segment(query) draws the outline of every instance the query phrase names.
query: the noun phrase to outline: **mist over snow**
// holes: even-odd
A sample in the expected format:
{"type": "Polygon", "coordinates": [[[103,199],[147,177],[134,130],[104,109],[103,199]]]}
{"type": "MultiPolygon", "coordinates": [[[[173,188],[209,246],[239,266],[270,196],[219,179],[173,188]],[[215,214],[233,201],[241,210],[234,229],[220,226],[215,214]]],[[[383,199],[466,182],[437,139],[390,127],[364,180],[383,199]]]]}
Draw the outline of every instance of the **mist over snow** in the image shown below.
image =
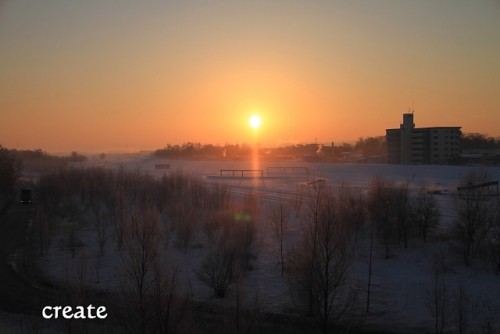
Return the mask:
{"type": "MultiPolygon", "coordinates": [[[[374,177],[381,177],[396,184],[407,184],[412,195],[422,188],[439,193],[434,195],[441,213],[441,220],[431,241],[424,243],[413,239],[408,248],[393,247],[389,258],[384,258],[382,247],[376,241],[373,262],[372,285],[372,312],[365,318],[368,328],[389,328],[393,331],[415,332],[433,330],[433,322],[429,308],[433,281],[433,264],[436,257],[443,258],[447,269],[445,278],[451,297],[462,283],[466,288],[471,308],[470,313],[469,328],[478,328],[493,314],[500,312],[500,282],[498,273],[479,261],[470,266],[463,265],[460,254],[455,255],[448,245],[440,241],[441,236],[450,232],[457,219],[455,196],[460,179],[469,172],[479,168],[472,166],[454,166],[359,164],[340,164],[289,162],[263,162],[256,165],[249,161],[232,162],[165,160],[146,155],[109,155],[103,160],[89,160],[79,165],[84,168],[99,166],[116,170],[137,171],[160,179],[164,175],[181,172],[198,178],[207,184],[225,184],[234,198],[244,198],[249,191],[258,196],[262,204],[258,217],[252,217],[257,221],[256,256],[249,271],[245,273],[242,285],[245,306],[258,304],[262,311],[280,313],[295,312],[286,278],[281,276],[277,244],[272,227],[268,222],[269,208],[283,198],[294,196],[300,188],[309,187],[316,182],[322,182],[336,189],[347,187],[366,195],[374,177]],[[247,169],[263,169],[264,177],[221,175],[221,170],[243,170],[247,169]],[[307,167],[308,173],[298,172],[284,173],[268,167],[307,167]],[[169,164],[168,168],[158,169],[157,164],[169,164]]],[[[121,261],[110,229],[106,230],[107,236],[98,280],[96,270],[96,239],[91,225],[78,231],[79,244],[75,258],[63,245],[68,233],[67,224],[62,221],[53,233],[51,245],[46,255],[40,256],[39,265],[46,277],[57,282],[63,282],[71,278],[77,267],[79,256],[86,254],[88,270],[87,284],[92,288],[119,292],[121,276],[121,261]]],[[[222,305],[229,303],[235,292],[230,288],[228,297],[224,299],[214,299],[212,290],[198,278],[197,272],[207,251],[199,232],[187,250],[179,248],[173,235],[162,249],[163,260],[178,270],[180,281],[179,291],[190,295],[194,300],[222,305]]],[[[369,250],[366,237],[355,245],[356,253],[355,259],[349,270],[349,280],[358,287],[360,308],[364,307],[365,300],[369,250]]],[[[301,217],[292,214],[288,235],[285,239],[286,247],[293,247],[301,227],[301,217]]],[[[497,182],[500,178],[500,167],[482,167],[497,182]]]]}

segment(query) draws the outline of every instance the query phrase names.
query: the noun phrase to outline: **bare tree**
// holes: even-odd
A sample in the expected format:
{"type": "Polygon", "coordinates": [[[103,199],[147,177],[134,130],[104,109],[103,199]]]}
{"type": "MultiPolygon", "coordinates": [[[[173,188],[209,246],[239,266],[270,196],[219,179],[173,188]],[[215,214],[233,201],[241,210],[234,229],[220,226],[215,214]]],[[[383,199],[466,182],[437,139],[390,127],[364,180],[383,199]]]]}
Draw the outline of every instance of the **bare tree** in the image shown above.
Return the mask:
{"type": "Polygon", "coordinates": [[[458,330],[460,334],[466,333],[469,323],[469,315],[471,307],[470,305],[470,301],[465,284],[464,284],[463,280],[461,280],[456,290],[454,299],[455,305],[455,313],[458,330]]]}
{"type": "Polygon", "coordinates": [[[88,297],[89,292],[87,287],[88,281],[87,271],[88,261],[87,257],[85,252],[78,257],[78,259],[75,264],[74,273],[74,281],[76,284],[76,299],[77,303],[75,304],[84,305],[87,303],[88,297]]]}
{"type": "Polygon", "coordinates": [[[367,290],[366,312],[369,313],[370,311],[370,307],[372,290],[372,286],[373,264],[373,231],[374,230],[370,229],[370,243],[369,248],[368,269],[367,290]]]}
{"type": "Polygon", "coordinates": [[[480,325],[481,333],[488,334],[497,334],[500,330],[500,324],[498,318],[498,311],[491,305],[491,301],[487,300],[483,302],[482,308],[480,313],[481,315],[481,323],[480,325]]]}
{"type": "Polygon", "coordinates": [[[182,324],[186,317],[188,310],[188,299],[181,297],[177,291],[179,287],[178,276],[178,271],[174,268],[164,266],[160,264],[160,261],[155,261],[154,268],[154,278],[152,292],[152,298],[153,310],[157,326],[157,332],[165,334],[170,333],[182,332],[182,324]]]}
{"type": "Polygon", "coordinates": [[[221,212],[212,212],[203,224],[203,230],[207,238],[208,246],[208,252],[202,262],[197,274],[198,278],[212,289],[216,298],[224,298],[228,288],[232,281],[233,268],[235,259],[235,254],[230,241],[231,226],[234,219],[234,213],[231,211],[225,211],[221,212]]]}
{"type": "Polygon", "coordinates": [[[398,239],[399,244],[403,243],[405,248],[407,248],[409,240],[413,231],[412,221],[409,216],[409,208],[410,200],[409,195],[408,184],[402,184],[390,189],[391,201],[393,206],[394,212],[394,216],[398,239]]]}
{"type": "Polygon", "coordinates": [[[70,221],[75,221],[81,214],[83,209],[82,204],[77,195],[75,194],[69,194],[66,196],[64,196],[61,202],[60,211],[61,216],[66,218],[70,221]]]}
{"type": "Polygon", "coordinates": [[[336,192],[337,201],[340,209],[338,211],[341,216],[340,218],[349,228],[349,234],[357,238],[361,231],[363,237],[366,217],[366,202],[361,192],[352,188],[345,184],[342,184],[336,192]]]}
{"type": "Polygon", "coordinates": [[[257,239],[256,241],[257,232],[256,215],[247,215],[243,214],[243,219],[237,220],[232,222],[229,233],[230,239],[239,264],[244,272],[253,269],[252,262],[257,256],[258,249],[257,248],[257,239]]]}
{"type": "Polygon", "coordinates": [[[288,232],[288,225],[290,218],[290,208],[288,204],[281,199],[277,204],[271,207],[269,213],[269,219],[272,225],[274,232],[275,237],[279,245],[280,260],[281,266],[281,275],[283,278],[285,268],[284,259],[284,241],[286,236],[288,232]]]}
{"type": "Polygon", "coordinates": [[[229,211],[219,211],[217,212],[212,212],[208,214],[207,218],[203,221],[202,225],[202,229],[207,239],[209,247],[214,247],[219,242],[220,238],[224,237],[222,232],[225,231],[222,227],[233,219],[233,213],[229,211]]]}
{"type": "Polygon", "coordinates": [[[158,250],[161,240],[161,234],[159,228],[159,214],[154,208],[147,204],[143,204],[134,208],[126,224],[126,228],[124,232],[124,247],[121,254],[125,277],[124,284],[125,291],[132,291],[132,299],[129,304],[134,308],[129,314],[133,331],[137,333],[144,333],[151,319],[151,312],[148,301],[147,294],[150,290],[153,284],[154,266],[158,256],[158,250]]]}
{"type": "Polygon", "coordinates": [[[220,183],[216,183],[212,185],[211,191],[207,193],[206,205],[205,205],[208,210],[216,210],[227,209],[230,201],[230,196],[227,185],[220,183]]]}
{"type": "Polygon", "coordinates": [[[211,247],[207,255],[202,262],[201,267],[197,273],[199,279],[213,289],[214,294],[216,298],[223,298],[226,296],[227,290],[233,279],[233,271],[236,258],[235,252],[232,246],[222,240],[215,247],[211,247]]]}
{"type": "Polygon", "coordinates": [[[115,220],[115,229],[117,244],[119,249],[121,249],[123,242],[123,233],[125,222],[125,216],[127,212],[126,198],[125,195],[124,190],[120,188],[116,192],[116,197],[114,203],[114,211],[113,215],[115,220]]]}
{"type": "Polygon", "coordinates": [[[289,273],[288,278],[292,300],[308,315],[313,315],[318,311],[315,306],[316,298],[316,294],[314,280],[314,271],[317,265],[318,239],[317,227],[319,224],[320,214],[324,199],[331,194],[322,183],[314,183],[308,194],[306,220],[302,227],[302,234],[298,246],[292,249],[289,264],[289,273]]]}
{"type": "Polygon", "coordinates": [[[241,308],[244,297],[244,281],[243,274],[240,267],[236,261],[232,264],[234,265],[233,272],[235,284],[235,291],[234,295],[235,299],[235,325],[236,333],[239,333],[242,326],[241,308]]]}
{"type": "Polygon", "coordinates": [[[490,240],[489,247],[491,254],[492,259],[495,265],[497,272],[500,272],[500,202],[497,202],[497,222],[491,238],[490,240]]]}
{"type": "Polygon", "coordinates": [[[101,281],[100,280],[100,272],[102,265],[102,258],[104,254],[104,249],[106,241],[107,224],[105,220],[104,213],[105,208],[102,208],[100,203],[92,201],[92,225],[94,229],[96,241],[97,249],[96,277],[97,282],[101,281]]]}
{"type": "Polygon", "coordinates": [[[175,209],[175,214],[173,227],[175,231],[177,236],[178,244],[185,254],[192,242],[196,232],[197,226],[197,222],[200,218],[201,212],[196,208],[190,206],[188,209],[184,203],[179,203],[175,209]]]}
{"type": "Polygon", "coordinates": [[[387,181],[380,177],[377,177],[372,180],[372,183],[368,193],[368,209],[370,218],[376,229],[378,235],[384,245],[385,249],[386,258],[389,258],[389,248],[391,243],[394,239],[396,228],[394,222],[394,215],[392,205],[392,198],[387,181]]]}
{"type": "Polygon", "coordinates": [[[410,215],[409,213],[410,218],[417,229],[420,237],[426,243],[428,234],[438,225],[440,216],[439,209],[435,199],[432,194],[430,194],[423,188],[418,191],[417,195],[410,200],[410,215]]]}
{"type": "Polygon", "coordinates": [[[395,242],[403,243],[406,249],[412,230],[411,220],[409,218],[409,194],[407,184],[397,185],[387,181],[380,177],[377,177],[372,180],[372,184],[369,190],[368,197],[368,210],[370,218],[376,229],[378,237],[382,242],[385,248],[386,258],[390,257],[390,246],[395,242]]]}
{"type": "Polygon", "coordinates": [[[290,200],[291,204],[295,211],[295,216],[298,218],[300,215],[304,200],[304,196],[305,190],[303,185],[297,185],[296,188],[295,192],[292,196],[290,200]]]}
{"type": "Polygon", "coordinates": [[[252,192],[246,192],[245,195],[242,210],[244,214],[249,215],[251,220],[254,220],[260,212],[261,206],[261,198],[256,193],[252,192]]]}
{"type": "Polygon", "coordinates": [[[237,266],[242,272],[252,269],[251,262],[255,255],[256,224],[251,215],[237,210],[213,213],[202,226],[207,237],[208,245],[208,251],[197,273],[199,279],[213,289],[214,295],[218,298],[225,298],[229,285],[233,282],[234,276],[234,267],[237,266]]]}
{"type": "Polygon", "coordinates": [[[478,186],[491,178],[488,173],[479,171],[471,171],[461,179],[462,188],[457,199],[457,204],[458,220],[456,226],[464,247],[463,252],[465,263],[468,264],[471,256],[482,251],[486,242],[490,236],[490,232],[493,230],[498,216],[498,202],[497,198],[490,196],[484,187],[478,186]]]}
{"type": "Polygon", "coordinates": [[[429,302],[430,308],[434,321],[435,333],[439,334],[443,333],[447,325],[449,313],[449,307],[450,297],[448,288],[448,284],[444,259],[438,256],[435,256],[433,261],[432,272],[432,279],[431,288],[429,292],[429,302]]]}
{"type": "Polygon", "coordinates": [[[43,205],[39,204],[36,208],[35,218],[34,223],[35,228],[37,233],[40,250],[40,255],[43,255],[46,250],[47,249],[50,235],[49,226],[49,221],[45,209],[43,205]]]}
{"type": "Polygon", "coordinates": [[[322,333],[327,333],[333,325],[340,321],[349,309],[353,306],[354,300],[352,292],[347,285],[348,271],[351,261],[349,246],[349,227],[341,219],[340,208],[336,199],[332,192],[323,185],[318,184],[313,188],[308,201],[309,217],[304,226],[302,237],[297,247],[294,251],[290,267],[289,281],[292,298],[300,305],[304,306],[305,314],[320,314],[322,333]]]}
{"type": "Polygon", "coordinates": [[[69,231],[68,231],[64,241],[65,241],[65,245],[70,251],[72,259],[73,257],[74,259],[78,248],[82,245],[82,241],[79,238],[77,234],[77,228],[76,223],[72,222],[69,226],[69,231]]]}

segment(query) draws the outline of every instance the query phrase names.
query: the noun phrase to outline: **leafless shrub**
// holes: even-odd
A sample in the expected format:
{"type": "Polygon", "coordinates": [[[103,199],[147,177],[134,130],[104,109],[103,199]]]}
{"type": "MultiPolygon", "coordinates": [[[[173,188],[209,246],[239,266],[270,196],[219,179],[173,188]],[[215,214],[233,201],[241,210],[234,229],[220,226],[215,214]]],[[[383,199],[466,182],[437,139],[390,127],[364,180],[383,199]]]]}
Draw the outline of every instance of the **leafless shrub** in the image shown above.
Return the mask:
{"type": "Polygon", "coordinates": [[[216,298],[223,298],[226,296],[227,290],[233,279],[233,270],[236,257],[235,252],[231,245],[221,241],[217,246],[211,248],[202,262],[201,267],[197,273],[199,279],[213,289],[214,294],[216,298]]]}
{"type": "Polygon", "coordinates": [[[207,237],[209,252],[203,261],[198,274],[199,279],[214,290],[214,295],[218,298],[223,298],[226,294],[227,289],[231,283],[233,278],[233,269],[236,264],[244,271],[251,269],[251,262],[255,255],[256,227],[255,222],[250,214],[243,214],[238,211],[226,211],[212,214],[203,225],[204,232],[207,237]]]}

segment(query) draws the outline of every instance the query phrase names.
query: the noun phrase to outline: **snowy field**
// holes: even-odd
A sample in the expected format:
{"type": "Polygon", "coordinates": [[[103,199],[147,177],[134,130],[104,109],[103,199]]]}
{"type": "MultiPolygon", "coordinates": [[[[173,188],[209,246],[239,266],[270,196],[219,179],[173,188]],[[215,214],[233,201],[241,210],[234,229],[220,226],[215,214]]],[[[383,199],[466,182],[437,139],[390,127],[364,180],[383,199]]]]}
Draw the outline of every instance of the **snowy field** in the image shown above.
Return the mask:
{"type": "MultiPolygon", "coordinates": [[[[282,180],[272,180],[278,172],[267,173],[267,167],[307,167],[309,171],[309,178],[326,178],[333,183],[345,182],[354,187],[367,187],[374,176],[382,176],[387,179],[398,182],[408,182],[411,187],[422,187],[454,190],[460,178],[468,172],[479,168],[489,171],[495,180],[500,179],[500,167],[455,166],[435,165],[398,165],[376,164],[350,164],[314,163],[289,161],[283,162],[269,162],[235,161],[237,162],[169,160],[157,158],[148,154],[142,155],[123,155],[109,156],[105,161],[87,161],[85,165],[94,165],[112,168],[122,167],[128,170],[137,170],[159,176],[164,173],[178,170],[210,179],[217,178],[220,174],[220,169],[263,169],[266,177],[261,182],[260,186],[266,186],[272,189],[279,189],[284,185],[293,185],[293,181],[289,182],[282,180]],[[166,170],[155,169],[155,164],[169,164],[170,168],[166,170]]],[[[240,183],[241,178],[237,178],[237,182],[232,183],[240,183]]],[[[286,175],[291,177],[291,172],[286,175]]],[[[295,177],[300,173],[296,172],[295,177]]]]}
{"type": "MultiPolygon", "coordinates": [[[[248,305],[259,303],[262,311],[281,313],[293,312],[287,284],[281,273],[276,241],[271,227],[266,220],[267,208],[280,198],[293,195],[301,186],[306,187],[318,180],[334,187],[347,186],[365,192],[376,175],[391,181],[407,183],[413,192],[421,188],[440,191],[441,195],[435,195],[441,210],[441,228],[444,232],[456,219],[454,196],[460,178],[475,167],[457,166],[411,166],[364,164],[340,164],[289,162],[269,162],[261,163],[166,160],[147,155],[118,155],[108,157],[103,161],[94,160],[86,162],[85,166],[100,166],[113,169],[122,168],[160,177],[164,174],[180,171],[195,176],[208,183],[225,183],[234,196],[239,196],[251,190],[261,198],[263,208],[259,217],[257,237],[258,253],[253,265],[253,270],[246,273],[243,284],[248,305]],[[263,169],[264,177],[221,175],[220,170],[240,170],[244,169],[263,169]],[[309,173],[277,171],[276,167],[307,167],[309,173]],[[169,169],[156,169],[155,164],[170,164],[169,169]]],[[[436,254],[444,257],[448,270],[446,278],[449,287],[450,301],[461,281],[467,289],[470,307],[470,328],[480,332],[483,325],[500,313],[500,277],[497,272],[480,264],[464,267],[460,255],[453,255],[452,251],[436,238],[427,243],[413,241],[408,249],[394,247],[392,257],[386,260],[381,249],[376,251],[373,264],[373,278],[372,313],[365,318],[368,327],[386,329],[397,332],[433,332],[433,322],[429,304],[432,281],[432,264],[436,254]]],[[[223,304],[229,301],[214,299],[212,291],[197,278],[196,271],[206,251],[202,246],[192,247],[185,252],[171,242],[164,249],[164,258],[179,270],[183,290],[191,295],[194,300],[223,304]]],[[[106,244],[98,283],[92,257],[96,251],[94,231],[89,229],[81,231],[79,237],[83,245],[77,253],[88,255],[88,285],[99,289],[119,291],[120,261],[110,235],[106,244]]],[[[68,250],[60,246],[66,234],[63,222],[62,227],[55,231],[49,252],[40,258],[40,266],[51,280],[62,282],[71,278],[77,266],[79,255],[73,258],[68,250]]],[[[368,249],[366,243],[359,243],[355,262],[351,265],[350,277],[360,288],[360,305],[364,305],[368,267],[367,263],[368,249]]],[[[287,243],[291,244],[300,227],[300,218],[293,218],[287,243]]],[[[495,180],[500,180],[500,168],[486,168],[495,180]]]]}

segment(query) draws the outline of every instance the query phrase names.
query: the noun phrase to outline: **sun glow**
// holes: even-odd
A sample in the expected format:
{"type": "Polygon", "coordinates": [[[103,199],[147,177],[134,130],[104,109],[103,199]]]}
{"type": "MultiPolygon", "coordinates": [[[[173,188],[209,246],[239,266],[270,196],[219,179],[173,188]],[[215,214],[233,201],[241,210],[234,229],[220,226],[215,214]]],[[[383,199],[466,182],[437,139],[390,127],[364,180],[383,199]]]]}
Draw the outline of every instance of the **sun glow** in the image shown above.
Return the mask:
{"type": "Polygon", "coordinates": [[[261,125],[261,120],[260,116],[256,115],[252,115],[249,120],[249,125],[254,129],[258,129],[261,125]]]}

